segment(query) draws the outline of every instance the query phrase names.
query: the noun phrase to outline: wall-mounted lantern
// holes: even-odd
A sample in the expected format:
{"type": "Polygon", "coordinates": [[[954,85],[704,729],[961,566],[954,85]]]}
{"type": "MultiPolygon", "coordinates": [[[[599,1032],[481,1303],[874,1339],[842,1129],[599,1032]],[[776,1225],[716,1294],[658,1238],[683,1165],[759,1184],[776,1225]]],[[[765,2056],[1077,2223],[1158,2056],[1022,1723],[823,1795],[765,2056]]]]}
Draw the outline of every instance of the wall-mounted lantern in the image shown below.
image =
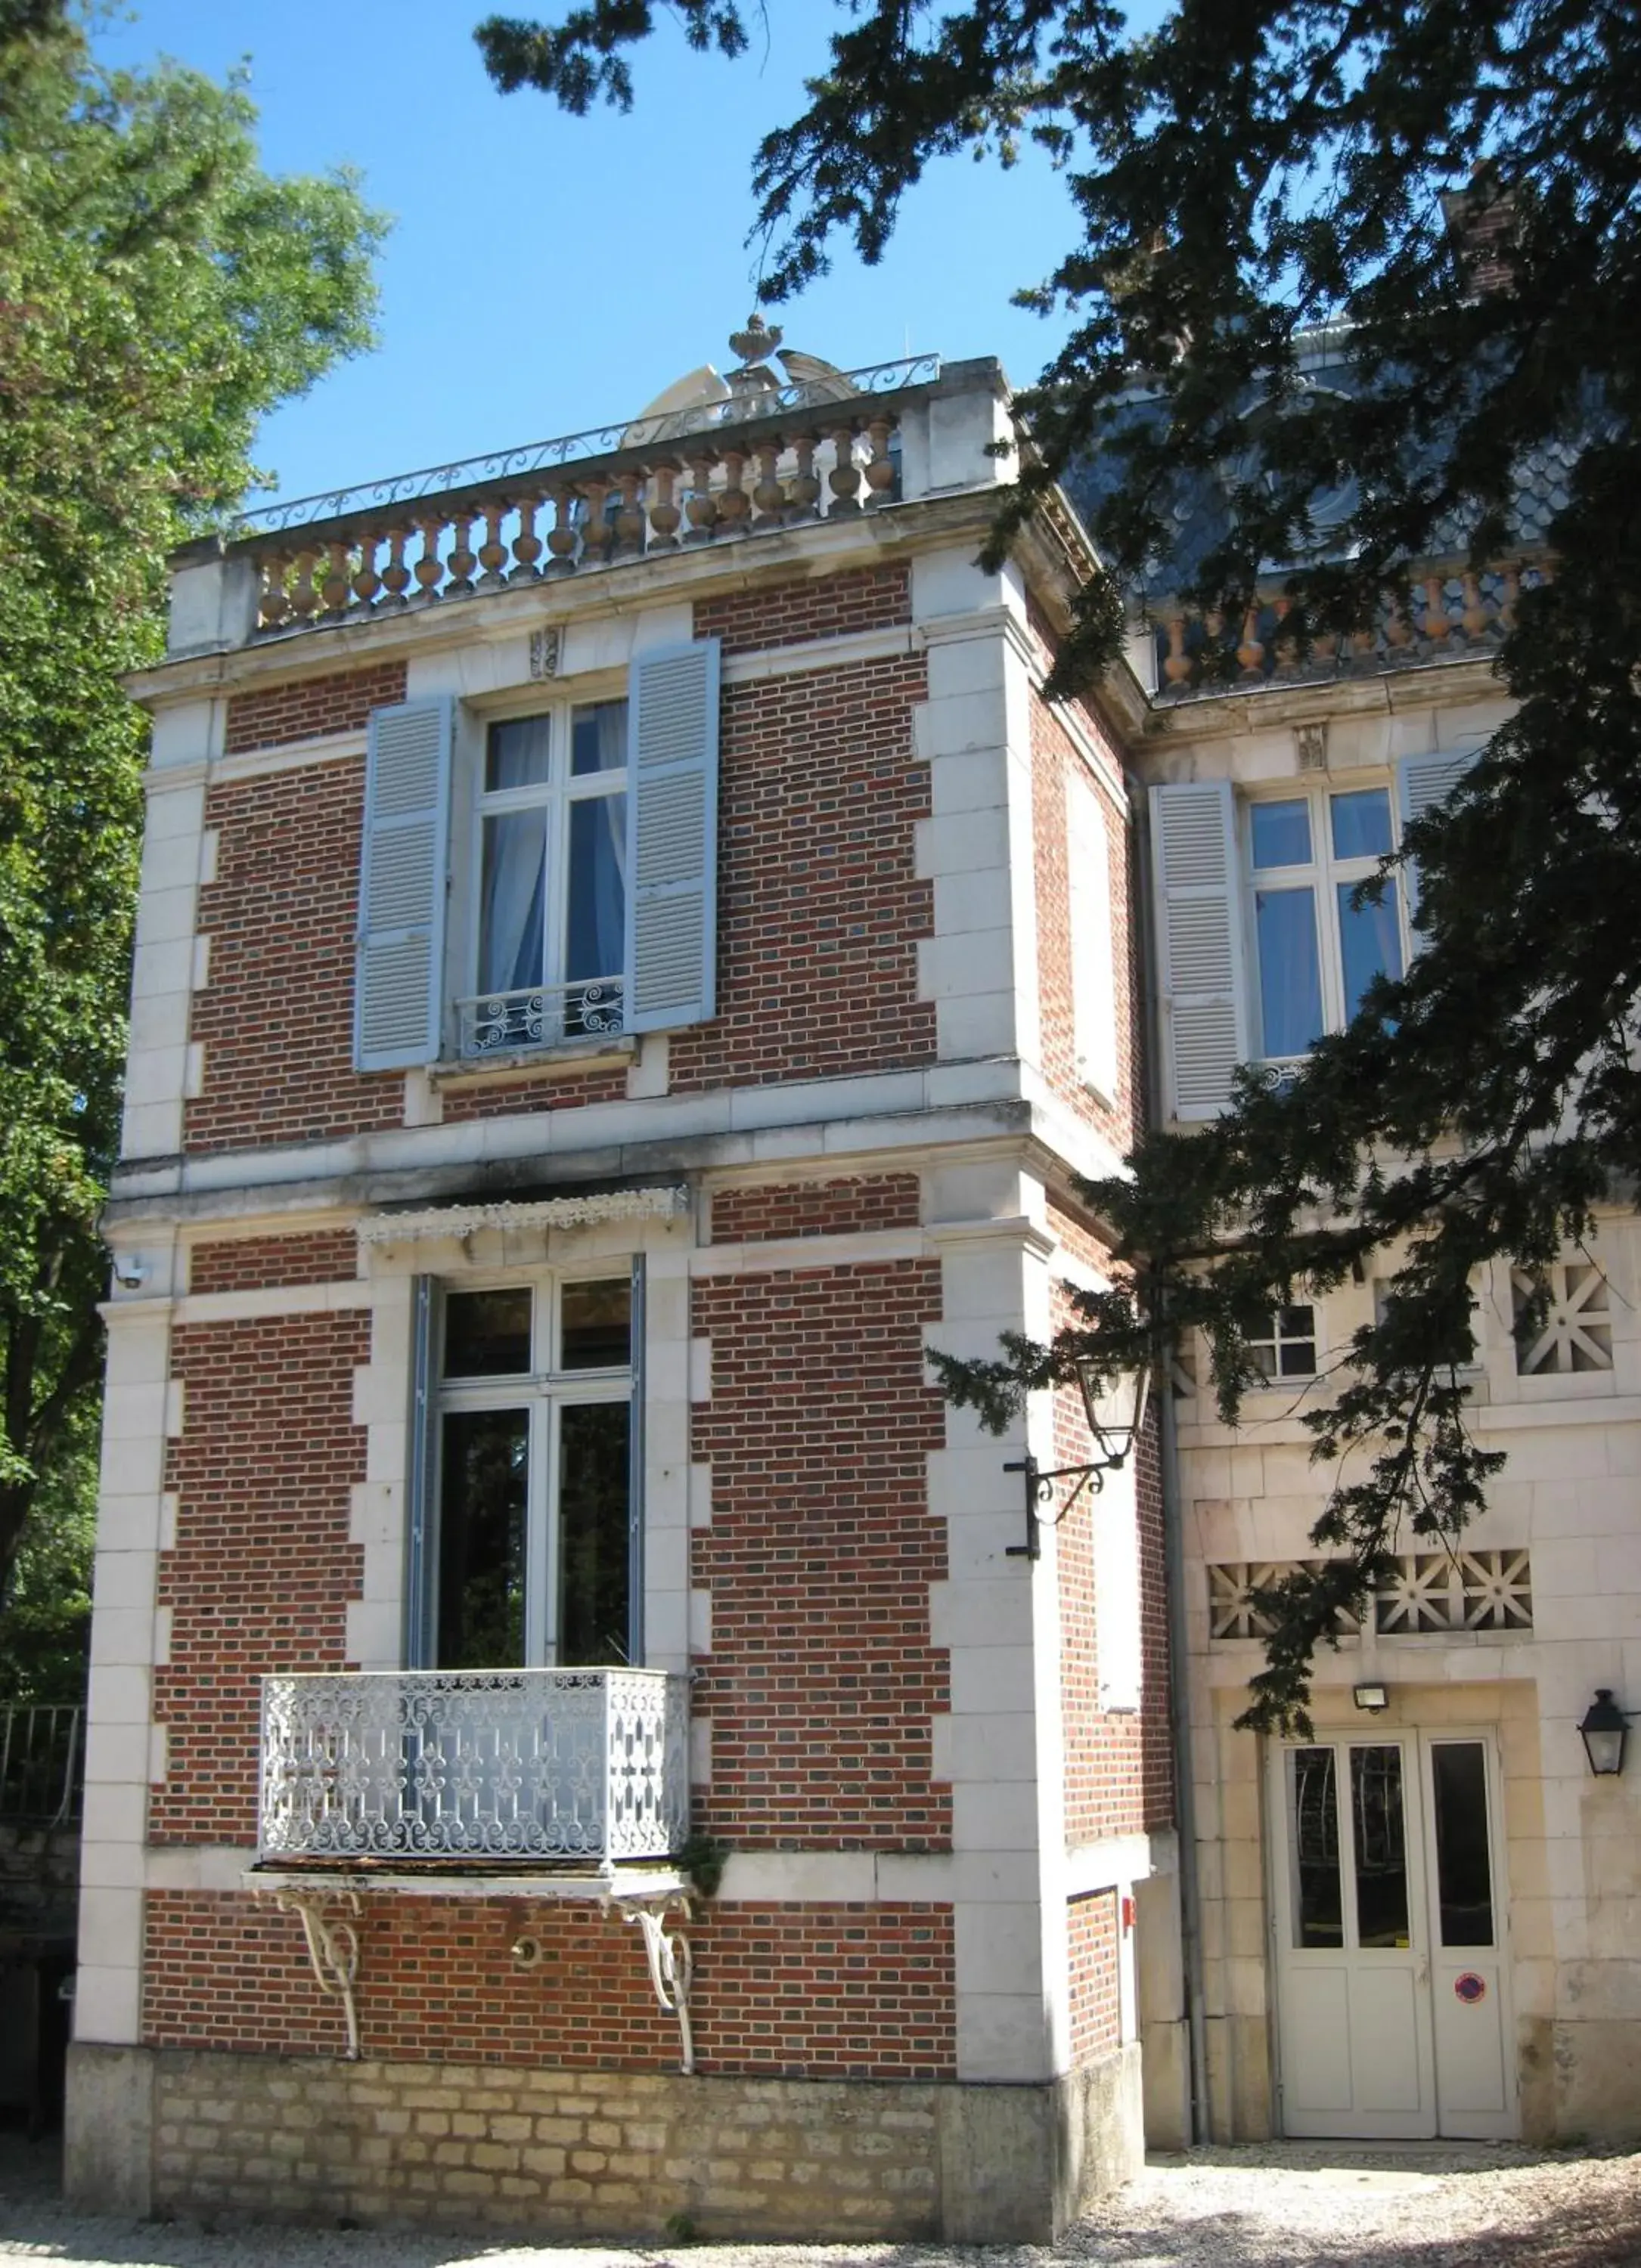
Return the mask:
{"type": "Polygon", "coordinates": [[[1622,1772],[1630,1714],[1615,1705],[1610,1688],[1596,1690],[1595,1697],[1578,1726],[1592,1773],[1597,1776],[1615,1776],[1622,1772]]]}
{"type": "Polygon", "coordinates": [[[1056,1525],[1086,1486],[1098,1492],[1105,1472],[1121,1470],[1127,1462],[1144,1424],[1149,1389],[1149,1367],[1111,1375],[1090,1360],[1077,1364],[1076,1376],[1097,1454],[1090,1462],[1048,1469],[1040,1469],[1033,1455],[1005,1463],[1004,1470],[1024,1475],[1025,1543],[1007,1548],[1007,1556],[1039,1558],[1041,1526],[1056,1525]],[[1055,1482],[1069,1478],[1076,1482],[1055,1518],[1045,1524],[1038,1508],[1053,1501],[1055,1482]]]}

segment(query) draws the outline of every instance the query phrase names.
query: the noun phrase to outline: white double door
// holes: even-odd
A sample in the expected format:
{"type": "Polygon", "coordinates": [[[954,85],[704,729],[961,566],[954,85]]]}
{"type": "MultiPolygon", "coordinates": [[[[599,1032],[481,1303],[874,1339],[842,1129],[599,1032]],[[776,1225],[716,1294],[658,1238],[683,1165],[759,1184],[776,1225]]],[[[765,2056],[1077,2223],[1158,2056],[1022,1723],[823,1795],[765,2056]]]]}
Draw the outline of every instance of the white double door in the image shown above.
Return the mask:
{"type": "Polygon", "coordinates": [[[1295,2137],[1509,2139],[1517,2130],[1496,1757],[1486,1738],[1386,1732],[1383,1736],[1327,1736],[1274,1750],[1270,1814],[1274,1828],[1272,1911],[1282,2132],[1295,2137]]]}

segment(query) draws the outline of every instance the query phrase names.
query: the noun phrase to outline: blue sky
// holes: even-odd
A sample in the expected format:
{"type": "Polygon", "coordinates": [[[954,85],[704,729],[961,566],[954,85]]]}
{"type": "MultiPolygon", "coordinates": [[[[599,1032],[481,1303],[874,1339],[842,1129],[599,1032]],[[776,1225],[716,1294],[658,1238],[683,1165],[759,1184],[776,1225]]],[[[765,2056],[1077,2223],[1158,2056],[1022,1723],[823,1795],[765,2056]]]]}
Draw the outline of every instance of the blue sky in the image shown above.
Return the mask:
{"type": "MultiPolygon", "coordinates": [[[[148,0],[98,40],[106,59],[139,64],[166,54],[218,77],[248,60],[266,166],[277,173],[356,166],[372,202],[395,219],[381,267],[381,345],[267,421],[257,453],[288,497],[585,428],[634,414],[675,378],[704,362],[729,366],[727,336],[753,305],[750,160],[760,131],[796,114],[804,75],[820,66],[833,11],[820,0],[769,0],[770,43],[732,64],[691,55],[669,26],[637,55],[634,110],[570,120],[538,93],[496,94],[470,37],[487,0],[336,0],[323,7],[277,0],[148,0]]],[[[890,254],[872,270],[840,243],[833,272],[780,315],[787,342],[850,368],[912,352],[999,355],[1017,383],[1037,375],[1061,328],[1009,306],[1009,293],[1049,270],[1073,227],[1066,187],[1033,152],[1009,173],[960,158],[940,162],[906,205],[890,254]]],[[[557,16],[560,0],[514,0],[519,13],[557,16]]]]}

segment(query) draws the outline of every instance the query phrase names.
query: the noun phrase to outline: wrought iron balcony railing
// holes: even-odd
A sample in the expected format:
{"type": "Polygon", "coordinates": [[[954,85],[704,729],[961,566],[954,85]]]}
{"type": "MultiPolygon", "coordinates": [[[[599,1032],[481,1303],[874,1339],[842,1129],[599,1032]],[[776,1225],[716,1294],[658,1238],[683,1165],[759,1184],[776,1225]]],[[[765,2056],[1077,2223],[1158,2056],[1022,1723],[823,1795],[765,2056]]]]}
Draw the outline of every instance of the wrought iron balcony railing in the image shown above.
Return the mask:
{"type": "Polygon", "coordinates": [[[665,1858],[681,1848],[688,1831],[688,1678],[654,1670],[568,1668],[269,1676],[263,1679],[259,1861],[266,1867],[314,1860],[593,1861],[665,1858]]]}
{"type": "Polygon", "coordinates": [[[83,1710],[76,1705],[14,1705],[0,1707],[0,1822],[57,1827],[79,1818],[84,1776],[83,1710]]]}
{"type": "Polygon", "coordinates": [[[625,1027],[625,977],[616,976],[554,987],[541,986],[479,995],[456,1001],[460,1054],[463,1059],[478,1059],[518,1050],[620,1034],[625,1027]]]}

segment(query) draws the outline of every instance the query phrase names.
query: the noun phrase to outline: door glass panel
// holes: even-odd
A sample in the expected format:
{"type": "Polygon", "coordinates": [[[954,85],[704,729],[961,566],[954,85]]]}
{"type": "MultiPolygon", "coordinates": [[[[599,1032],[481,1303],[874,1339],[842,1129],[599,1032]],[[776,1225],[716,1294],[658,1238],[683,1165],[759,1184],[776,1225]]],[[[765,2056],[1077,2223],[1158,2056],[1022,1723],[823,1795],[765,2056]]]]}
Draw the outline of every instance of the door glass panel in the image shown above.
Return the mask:
{"type": "Polygon", "coordinates": [[[1256,802],[1250,806],[1253,865],[1257,871],[1309,864],[1312,857],[1309,803],[1304,799],[1275,802],[1256,802]]]}
{"type": "Polygon", "coordinates": [[[626,1366],[630,1359],[632,1288],[630,1277],[606,1280],[565,1283],[561,1297],[561,1366],[567,1370],[626,1366]]]}
{"type": "Polygon", "coordinates": [[[540,806],[485,819],[483,835],[478,985],[482,992],[518,990],[542,983],[543,977],[546,828],[546,811],[540,806]]]}
{"type": "Polygon", "coordinates": [[[1401,1749],[1386,1744],[1350,1748],[1350,1771],[1358,1945],[1364,1948],[1408,1948],[1410,1944],[1408,1892],[1401,1749]]]}
{"type": "Polygon", "coordinates": [[[437,1665],[443,1669],[522,1667],[525,1660],[526,1538],[529,1420],[526,1410],[453,1412],[444,1418],[441,1438],[437,1665]]]}
{"type": "Polygon", "coordinates": [[[1313,892],[1307,888],[1256,890],[1254,902],[1260,978],[1263,1053],[1268,1057],[1302,1056],[1323,1029],[1319,965],[1313,892]]]}
{"type": "Polygon", "coordinates": [[[485,787],[488,792],[501,792],[544,784],[550,777],[551,717],[545,714],[492,724],[487,739],[485,787]]]}
{"type": "Polygon", "coordinates": [[[570,805],[569,916],[565,946],[565,976],[572,981],[606,978],[621,974],[625,952],[625,796],[618,793],[582,799],[570,805]]]}
{"type": "Polygon", "coordinates": [[[1342,1946],[1342,1911],[1334,1754],[1331,1748],[1315,1747],[1289,1751],[1289,1820],[1293,1872],[1293,1942],[1297,1948],[1335,1949],[1342,1946]]]}
{"type": "Polygon", "coordinates": [[[1484,1947],[1495,1944],[1484,1750],[1480,1742],[1437,1743],[1431,1749],[1433,1807],[1435,1817],[1440,1941],[1444,1947],[1484,1947]]]}
{"type": "Polygon", "coordinates": [[[1394,883],[1387,884],[1382,902],[1376,905],[1355,903],[1357,884],[1349,882],[1336,885],[1346,1014],[1354,1017],[1371,983],[1381,974],[1398,980],[1402,973],[1400,930],[1394,883]]]}
{"type": "Polygon", "coordinates": [[[449,1380],[528,1374],[531,1366],[532,1294],[528,1288],[447,1293],[445,1301],[444,1376],[449,1380]]]}
{"type": "Polygon", "coordinates": [[[1342,860],[1386,856],[1393,849],[1388,792],[1381,789],[1335,794],[1330,797],[1331,831],[1334,856],[1342,860]]]}
{"type": "Polygon", "coordinates": [[[625,1402],[565,1405],[560,1418],[558,1665],[576,1667],[623,1665],[630,1660],[629,1477],[630,1408],[625,1402]]]}

